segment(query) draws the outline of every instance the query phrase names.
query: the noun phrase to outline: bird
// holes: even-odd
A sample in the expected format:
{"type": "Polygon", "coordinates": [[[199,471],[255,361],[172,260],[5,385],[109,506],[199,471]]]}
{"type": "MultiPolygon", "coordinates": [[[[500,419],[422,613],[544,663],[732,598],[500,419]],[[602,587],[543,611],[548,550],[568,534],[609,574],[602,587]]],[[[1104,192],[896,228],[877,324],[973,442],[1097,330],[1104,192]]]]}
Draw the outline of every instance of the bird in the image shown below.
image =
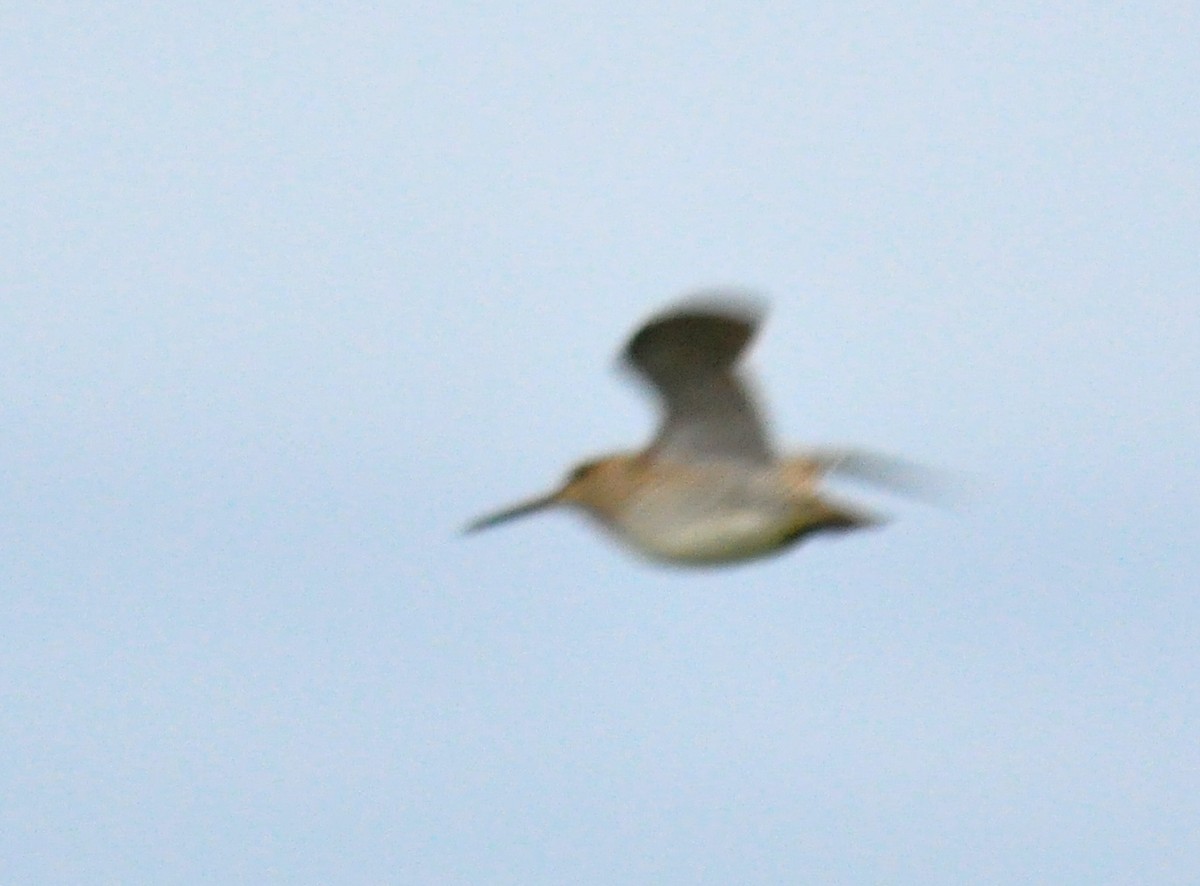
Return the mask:
{"type": "Polygon", "coordinates": [[[830,496],[821,485],[828,473],[837,472],[905,490],[905,462],[861,450],[828,449],[785,455],[777,454],[749,381],[739,369],[740,360],[760,326],[765,312],[761,301],[743,293],[716,291],[695,294],[645,322],[629,339],[620,355],[620,363],[658,399],[662,415],[656,434],[644,449],[614,453],[581,462],[551,491],[477,518],[464,531],[473,533],[558,506],[580,510],[634,552],[649,560],[681,566],[719,566],[774,555],[818,534],[849,532],[881,525],[883,518],[865,508],[830,496]]]}

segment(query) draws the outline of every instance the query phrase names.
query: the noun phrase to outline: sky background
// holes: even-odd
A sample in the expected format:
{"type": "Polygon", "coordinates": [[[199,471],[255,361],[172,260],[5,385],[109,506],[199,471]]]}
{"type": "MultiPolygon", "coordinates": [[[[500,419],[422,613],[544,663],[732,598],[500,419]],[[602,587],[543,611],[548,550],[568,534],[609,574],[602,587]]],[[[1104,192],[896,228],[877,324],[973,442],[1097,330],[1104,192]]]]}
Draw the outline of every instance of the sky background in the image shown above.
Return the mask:
{"type": "Polygon", "coordinates": [[[1185,884],[1200,872],[1200,44],[1200,14],[1192,3],[765,3],[617,3],[603,5],[6,3],[0,16],[0,881],[7,883],[611,883],[1185,884]],[[752,358],[780,442],[865,445],[967,477],[969,492],[947,508],[871,497],[895,517],[885,530],[811,542],[774,559],[724,570],[680,571],[641,563],[570,515],[550,515],[464,540],[458,531],[470,517],[554,484],[576,460],[643,443],[653,429],[653,407],[613,371],[613,354],[640,321],[690,290],[724,284],[754,289],[771,303],[752,358]]]}

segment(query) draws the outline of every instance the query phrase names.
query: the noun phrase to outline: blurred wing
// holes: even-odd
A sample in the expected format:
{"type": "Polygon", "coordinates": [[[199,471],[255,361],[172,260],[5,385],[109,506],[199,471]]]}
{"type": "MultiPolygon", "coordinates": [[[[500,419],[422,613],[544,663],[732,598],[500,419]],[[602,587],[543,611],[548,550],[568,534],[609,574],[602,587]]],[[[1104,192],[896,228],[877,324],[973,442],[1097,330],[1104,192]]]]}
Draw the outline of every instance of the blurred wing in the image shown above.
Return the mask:
{"type": "Polygon", "coordinates": [[[689,305],[650,321],[632,337],[623,354],[626,364],[655,390],[663,405],[664,418],[651,448],[654,455],[684,460],[712,459],[767,463],[773,459],[765,427],[750,391],[734,369],[738,358],[755,333],[761,313],[750,306],[725,300],[689,305]]]}
{"type": "Polygon", "coordinates": [[[844,449],[825,449],[809,452],[802,457],[820,473],[826,473],[877,486],[884,490],[928,501],[949,504],[962,496],[964,481],[942,470],[936,470],[914,461],[876,452],[850,448],[844,449]]]}

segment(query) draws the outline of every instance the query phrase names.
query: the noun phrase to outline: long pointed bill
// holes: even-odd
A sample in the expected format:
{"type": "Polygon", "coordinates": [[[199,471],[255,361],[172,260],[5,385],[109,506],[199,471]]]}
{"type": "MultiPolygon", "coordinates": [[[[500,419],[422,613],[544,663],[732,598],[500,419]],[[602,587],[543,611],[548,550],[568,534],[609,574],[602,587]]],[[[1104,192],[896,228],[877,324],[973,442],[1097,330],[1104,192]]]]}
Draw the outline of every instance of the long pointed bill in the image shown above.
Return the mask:
{"type": "Polygon", "coordinates": [[[468,525],[465,529],[464,533],[471,533],[494,526],[513,519],[535,513],[555,505],[559,503],[559,492],[555,491],[517,504],[495,513],[481,517],[468,525]]]}

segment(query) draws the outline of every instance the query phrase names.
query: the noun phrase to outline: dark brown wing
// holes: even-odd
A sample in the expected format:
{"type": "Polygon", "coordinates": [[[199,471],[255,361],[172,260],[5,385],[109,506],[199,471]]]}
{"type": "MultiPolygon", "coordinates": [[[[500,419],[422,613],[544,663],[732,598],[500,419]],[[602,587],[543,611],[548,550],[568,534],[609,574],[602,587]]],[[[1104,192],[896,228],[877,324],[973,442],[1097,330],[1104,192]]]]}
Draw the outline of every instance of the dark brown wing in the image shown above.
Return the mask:
{"type": "Polygon", "coordinates": [[[767,463],[773,459],[764,425],[748,387],[736,370],[737,359],[752,339],[762,316],[759,307],[728,297],[714,296],[687,304],[651,320],[633,336],[622,355],[628,366],[655,390],[663,404],[664,418],[652,446],[653,455],[684,460],[715,459],[767,463]]]}

